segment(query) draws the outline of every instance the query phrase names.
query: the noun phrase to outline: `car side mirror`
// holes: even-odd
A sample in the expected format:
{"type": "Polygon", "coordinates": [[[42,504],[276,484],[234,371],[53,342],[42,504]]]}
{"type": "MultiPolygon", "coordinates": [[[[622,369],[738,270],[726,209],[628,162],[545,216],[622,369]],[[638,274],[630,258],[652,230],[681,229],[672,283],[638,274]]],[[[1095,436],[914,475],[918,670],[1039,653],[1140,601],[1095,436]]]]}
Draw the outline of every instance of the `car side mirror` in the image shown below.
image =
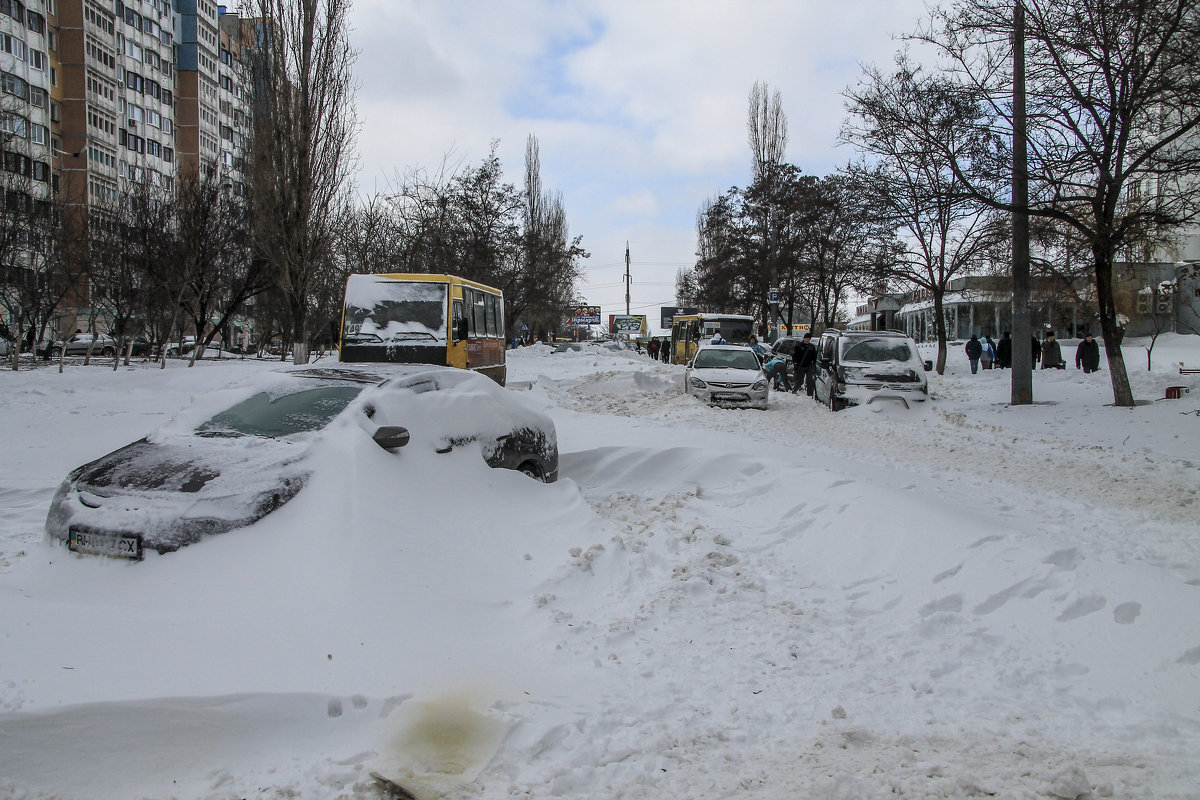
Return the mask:
{"type": "Polygon", "coordinates": [[[373,440],[382,448],[388,450],[393,450],[404,446],[410,441],[410,434],[406,428],[398,426],[380,426],[372,435],[373,440]]]}
{"type": "Polygon", "coordinates": [[[933,370],[933,364],[932,360],[926,360],[922,363],[924,363],[924,371],[928,372],[933,370]]]}

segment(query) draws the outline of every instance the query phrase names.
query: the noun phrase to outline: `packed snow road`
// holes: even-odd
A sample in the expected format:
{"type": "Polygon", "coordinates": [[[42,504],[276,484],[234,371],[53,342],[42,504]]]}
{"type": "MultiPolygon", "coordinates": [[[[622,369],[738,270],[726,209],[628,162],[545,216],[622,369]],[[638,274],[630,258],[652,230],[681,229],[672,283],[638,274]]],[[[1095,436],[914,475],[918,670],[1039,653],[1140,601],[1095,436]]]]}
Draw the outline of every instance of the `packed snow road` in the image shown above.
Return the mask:
{"type": "MultiPolygon", "coordinates": [[[[70,558],[40,541],[40,524],[54,486],[68,468],[143,434],[180,406],[256,365],[202,365],[199,369],[0,376],[8,406],[0,430],[11,446],[0,461],[0,635],[0,797],[380,798],[369,772],[382,770],[423,797],[688,798],[1198,797],[1200,782],[1200,469],[1197,462],[1199,384],[1185,400],[1129,409],[1108,408],[1105,375],[1038,374],[1036,407],[1008,408],[1006,373],[951,374],[931,381],[935,400],[911,411],[875,406],[832,413],[803,397],[773,394],[767,412],[712,409],[681,393],[681,369],[610,351],[555,354],[531,347],[511,354],[510,383],[555,419],[562,453],[559,483],[547,486],[487,469],[459,455],[392,461],[330,441],[325,468],[289,506],[248,528],[135,566],[70,558]],[[56,419],[55,433],[36,429],[35,417],[56,419]]],[[[1161,372],[1133,376],[1140,396],[1161,396],[1161,372]]]]}

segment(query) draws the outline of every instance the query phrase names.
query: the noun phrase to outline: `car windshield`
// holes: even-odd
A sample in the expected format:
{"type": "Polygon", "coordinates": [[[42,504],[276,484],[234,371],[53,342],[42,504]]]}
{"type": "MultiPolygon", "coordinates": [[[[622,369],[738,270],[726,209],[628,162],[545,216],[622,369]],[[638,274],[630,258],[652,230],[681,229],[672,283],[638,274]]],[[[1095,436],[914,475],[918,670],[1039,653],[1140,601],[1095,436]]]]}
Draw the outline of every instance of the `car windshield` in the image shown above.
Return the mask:
{"type": "Polygon", "coordinates": [[[754,353],[748,349],[739,349],[733,350],[706,348],[699,351],[695,358],[694,367],[699,368],[729,368],[751,370],[758,370],[760,365],[754,353]]]}
{"type": "Polygon", "coordinates": [[[347,406],[362,390],[363,386],[331,385],[274,396],[261,392],[215,415],[196,429],[197,435],[215,437],[257,436],[271,438],[317,430],[325,426],[347,406]]]}
{"type": "Polygon", "coordinates": [[[905,339],[881,338],[868,338],[866,339],[848,339],[843,341],[842,360],[869,363],[891,361],[909,361],[912,357],[912,353],[905,339]]]}

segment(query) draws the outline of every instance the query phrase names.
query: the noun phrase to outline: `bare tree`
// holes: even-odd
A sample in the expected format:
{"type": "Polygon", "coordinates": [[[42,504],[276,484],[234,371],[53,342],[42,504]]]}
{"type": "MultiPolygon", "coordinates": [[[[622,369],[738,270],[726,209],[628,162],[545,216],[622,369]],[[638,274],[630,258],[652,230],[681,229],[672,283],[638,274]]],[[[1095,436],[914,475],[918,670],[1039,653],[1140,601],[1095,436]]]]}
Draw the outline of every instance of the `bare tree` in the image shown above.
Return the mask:
{"type": "MultiPolygon", "coordinates": [[[[1194,0],[1020,0],[1024,4],[1029,162],[1029,215],[1056,220],[1073,229],[1090,250],[1099,315],[1116,405],[1133,406],[1134,400],[1120,346],[1120,329],[1114,297],[1114,262],[1124,246],[1146,239],[1152,230],[1176,228],[1200,217],[1200,71],[1195,69],[1195,53],[1200,50],[1200,9],[1194,0]]],[[[951,9],[934,11],[930,26],[913,38],[935,46],[961,91],[977,100],[990,123],[977,126],[992,142],[964,158],[949,149],[916,110],[900,116],[911,130],[922,133],[922,146],[941,150],[978,200],[1011,211],[1004,186],[1010,173],[1013,81],[1012,66],[1013,0],[958,0],[951,9]]]]}
{"type": "Polygon", "coordinates": [[[943,301],[952,279],[982,267],[989,250],[998,240],[1006,238],[1007,230],[996,222],[955,171],[954,159],[965,161],[980,144],[975,129],[976,105],[943,78],[927,75],[903,54],[897,57],[895,72],[887,73],[875,67],[867,68],[863,84],[847,92],[850,113],[840,137],[860,149],[867,159],[849,168],[862,188],[862,195],[872,199],[878,217],[899,229],[902,249],[897,258],[882,265],[886,276],[926,289],[932,297],[938,352],[935,369],[944,375],[948,338],[943,301]],[[938,131],[940,146],[931,148],[925,140],[928,131],[938,131]],[[923,129],[914,131],[908,121],[913,115],[923,120],[923,129]]]}
{"type": "Polygon", "coordinates": [[[310,297],[317,271],[328,264],[333,235],[332,222],[338,210],[337,200],[348,184],[355,166],[354,147],[358,123],[353,101],[354,87],[351,70],[356,55],[348,40],[348,16],[352,0],[251,0],[258,19],[257,40],[249,52],[250,84],[254,92],[253,130],[248,181],[254,226],[253,245],[255,256],[272,267],[293,328],[293,359],[296,364],[308,362],[310,297]]]}
{"type": "Polygon", "coordinates": [[[540,153],[537,139],[530,134],[526,146],[522,219],[522,267],[510,275],[503,287],[505,293],[507,334],[511,337],[516,332],[514,326],[522,319],[533,327],[544,330],[556,327],[571,305],[581,273],[579,261],[589,255],[580,247],[581,237],[570,238],[566,212],[561,193],[551,192],[543,187],[540,174],[540,153]]]}
{"type": "Polygon", "coordinates": [[[760,262],[758,271],[763,285],[755,288],[762,311],[762,318],[769,326],[768,335],[772,340],[775,320],[770,317],[778,310],[768,305],[768,290],[779,286],[781,253],[780,238],[785,212],[782,207],[782,175],[788,137],[786,116],[783,112],[781,94],[778,90],[769,95],[767,83],[759,81],[752,87],[748,100],[748,140],[752,156],[752,182],[747,194],[755,210],[753,221],[759,230],[758,235],[760,262]]]}
{"type": "Polygon", "coordinates": [[[59,226],[62,207],[51,194],[49,163],[40,160],[31,136],[32,127],[28,119],[29,88],[20,81],[6,86],[0,97],[0,151],[4,159],[0,167],[0,309],[5,312],[0,320],[0,338],[12,344],[12,369],[18,369],[21,348],[33,349],[51,321],[55,308],[74,285],[73,277],[66,268],[68,264],[58,257],[56,232],[59,226]]]}
{"type": "Polygon", "coordinates": [[[787,120],[782,108],[781,93],[777,90],[771,95],[766,83],[758,80],[752,88],[748,100],[748,138],[752,156],[753,180],[770,180],[779,166],[785,162],[788,137],[787,120]]]}

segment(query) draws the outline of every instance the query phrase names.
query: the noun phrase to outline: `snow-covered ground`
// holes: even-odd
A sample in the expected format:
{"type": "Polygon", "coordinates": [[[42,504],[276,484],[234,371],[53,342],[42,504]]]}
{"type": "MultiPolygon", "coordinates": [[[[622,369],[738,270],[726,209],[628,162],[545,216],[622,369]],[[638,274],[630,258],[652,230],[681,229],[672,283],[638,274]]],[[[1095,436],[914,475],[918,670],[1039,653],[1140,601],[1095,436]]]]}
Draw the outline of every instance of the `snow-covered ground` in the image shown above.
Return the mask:
{"type": "Polygon", "coordinates": [[[1200,337],[1160,337],[1149,372],[1139,341],[1124,347],[1139,407],[1112,408],[1108,373],[1037,372],[1034,406],[1008,407],[1009,373],[997,370],[971,375],[962,352],[952,352],[947,376],[930,375],[934,400],[912,411],[875,405],[832,414],[804,397],[773,393],[768,411],[712,409],[682,394],[680,369],[616,351],[552,354],[542,346],[510,352],[510,385],[556,419],[562,455],[559,483],[547,485],[483,465],[475,453],[386,452],[333,438],[321,444],[320,469],[297,499],[255,525],[137,564],[76,557],[40,538],[49,498],[69,469],[148,433],[186,406],[278,363],[246,361],[109,369],[97,365],[0,372],[0,798],[295,798],[383,798],[369,772],[390,774],[421,798],[963,798],[1200,798],[1200,376],[1179,376],[1178,361],[1200,367],[1200,337]],[[1168,385],[1190,388],[1180,399],[1162,400],[1168,385]]]}

